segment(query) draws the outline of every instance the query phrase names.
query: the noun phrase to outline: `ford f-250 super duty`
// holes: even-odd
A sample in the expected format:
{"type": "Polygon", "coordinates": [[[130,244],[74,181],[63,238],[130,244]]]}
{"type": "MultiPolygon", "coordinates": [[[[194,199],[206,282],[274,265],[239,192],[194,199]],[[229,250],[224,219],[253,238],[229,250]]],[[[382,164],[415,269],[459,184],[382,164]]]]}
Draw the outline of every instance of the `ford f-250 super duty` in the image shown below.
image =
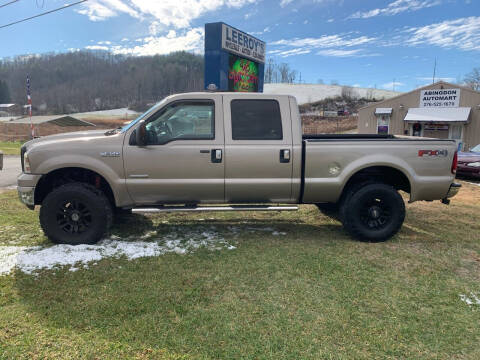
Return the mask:
{"type": "Polygon", "coordinates": [[[21,150],[22,173],[18,179],[19,198],[30,208],[40,205],[40,223],[45,233],[53,242],[75,244],[97,242],[108,229],[116,212],[131,210],[135,212],[269,210],[296,210],[295,204],[315,204],[323,211],[336,214],[352,237],[368,241],[385,241],[399,230],[404,220],[405,206],[399,190],[408,193],[410,202],[421,200],[441,200],[445,203],[458,192],[460,185],[454,182],[456,163],[456,146],[454,141],[386,135],[337,135],[303,136],[299,111],[294,97],[283,95],[224,93],[186,93],[168,97],[125,127],[113,130],[78,132],[44,137],[26,143],[21,150]]]}

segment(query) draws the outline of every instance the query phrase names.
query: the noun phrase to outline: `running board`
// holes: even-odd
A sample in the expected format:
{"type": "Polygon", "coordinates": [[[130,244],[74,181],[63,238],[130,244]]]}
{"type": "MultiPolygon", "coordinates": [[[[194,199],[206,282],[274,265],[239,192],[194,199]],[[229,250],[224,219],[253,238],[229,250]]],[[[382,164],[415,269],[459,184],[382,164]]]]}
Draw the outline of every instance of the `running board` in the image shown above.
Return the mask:
{"type": "Polygon", "coordinates": [[[236,206],[206,206],[198,207],[176,206],[162,206],[158,207],[138,208],[133,208],[131,213],[149,213],[172,212],[191,212],[214,211],[222,211],[226,212],[233,211],[294,211],[298,210],[298,206],[267,206],[255,205],[247,206],[240,205],[236,206]]]}

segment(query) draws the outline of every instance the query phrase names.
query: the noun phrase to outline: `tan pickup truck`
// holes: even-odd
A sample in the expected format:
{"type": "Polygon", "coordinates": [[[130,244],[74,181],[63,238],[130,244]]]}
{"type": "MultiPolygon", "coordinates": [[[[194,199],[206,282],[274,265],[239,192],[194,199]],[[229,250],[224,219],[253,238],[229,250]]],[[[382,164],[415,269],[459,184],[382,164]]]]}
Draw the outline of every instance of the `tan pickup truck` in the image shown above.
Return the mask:
{"type": "Polygon", "coordinates": [[[404,202],[398,191],[407,193],[411,202],[421,200],[441,200],[445,203],[458,192],[460,185],[454,183],[456,164],[456,147],[454,141],[386,135],[336,135],[302,136],[301,121],[295,97],[283,95],[224,93],[186,93],[168,97],[125,127],[108,131],[88,131],[49,136],[26,143],[21,150],[22,172],[18,179],[18,190],[21,201],[31,208],[41,204],[40,221],[45,233],[53,242],[75,244],[97,242],[107,231],[115,213],[129,211],[140,212],[187,211],[263,211],[297,210],[296,204],[316,204],[320,210],[337,215],[352,236],[364,241],[383,241],[394,235],[401,227],[405,214],[404,202]]]}

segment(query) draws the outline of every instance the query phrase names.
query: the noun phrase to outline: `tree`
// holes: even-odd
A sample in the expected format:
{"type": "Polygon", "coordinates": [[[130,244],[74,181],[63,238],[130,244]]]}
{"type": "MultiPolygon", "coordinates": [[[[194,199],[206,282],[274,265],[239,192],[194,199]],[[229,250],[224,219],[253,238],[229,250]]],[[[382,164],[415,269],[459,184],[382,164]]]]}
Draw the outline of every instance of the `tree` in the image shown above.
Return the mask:
{"type": "Polygon", "coordinates": [[[265,66],[265,83],[294,83],[297,77],[298,71],[291,69],[289,64],[285,63],[277,64],[273,59],[269,59],[265,66]]]}
{"type": "Polygon", "coordinates": [[[341,96],[345,99],[349,100],[353,99],[358,98],[358,94],[356,90],[353,87],[349,86],[342,86],[341,92],[341,96]]]}
{"type": "Polygon", "coordinates": [[[9,103],[11,102],[11,98],[9,89],[8,85],[5,80],[0,80],[0,103],[9,103]]]}
{"type": "Polygon", "coordinates": [[[471,72],[466,75],[464,81],[466,85],[472,89],[477,91],[480,90],[480,68],[474,68],[471,72]]]}

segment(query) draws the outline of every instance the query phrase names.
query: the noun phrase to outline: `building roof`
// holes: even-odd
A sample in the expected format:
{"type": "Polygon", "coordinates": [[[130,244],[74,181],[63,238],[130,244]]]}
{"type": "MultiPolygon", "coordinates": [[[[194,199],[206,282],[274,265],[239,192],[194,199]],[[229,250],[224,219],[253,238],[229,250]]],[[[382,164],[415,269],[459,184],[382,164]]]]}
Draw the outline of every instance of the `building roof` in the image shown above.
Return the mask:
{"type": "Polygon", "coordinates": [[[410,94],[419,91],[429,89],[437,85],[443,85],[448,86],[453,88],[457,88],[475,93],[479,95],[480,97],[480,92],[476,91],[472,89],[461,85],[449,83],[444,81],[437,81],[439,82],[422,87],[413,90],[409,92],[403,93],[399,95],[377,102],[372,103],[363,107],[358,110],[366,109],[372,107],[377,107],[382,104],[386,102],[394,100],[410,94]]]}
{"type": "Polygon", "coordinates": [[[471,108],[469,107],[445,108],[427,107],[429,108],[410,108],[404,120],[404,121],[435,122],[467,122],[470,114],[471,108]]]}
{"type": "Polygon", "coordinates": [[[8,123],[19,124],[30,124],[31,122],[35,125],[46,123],[51,123],[61,127],[74,126],[96,126],[89,122],[75,118],[71,116],[67,115],[52,115],[50,116],[32,116],[31,121],[29,117],[25,117],[8,122],[8,123]]]}

